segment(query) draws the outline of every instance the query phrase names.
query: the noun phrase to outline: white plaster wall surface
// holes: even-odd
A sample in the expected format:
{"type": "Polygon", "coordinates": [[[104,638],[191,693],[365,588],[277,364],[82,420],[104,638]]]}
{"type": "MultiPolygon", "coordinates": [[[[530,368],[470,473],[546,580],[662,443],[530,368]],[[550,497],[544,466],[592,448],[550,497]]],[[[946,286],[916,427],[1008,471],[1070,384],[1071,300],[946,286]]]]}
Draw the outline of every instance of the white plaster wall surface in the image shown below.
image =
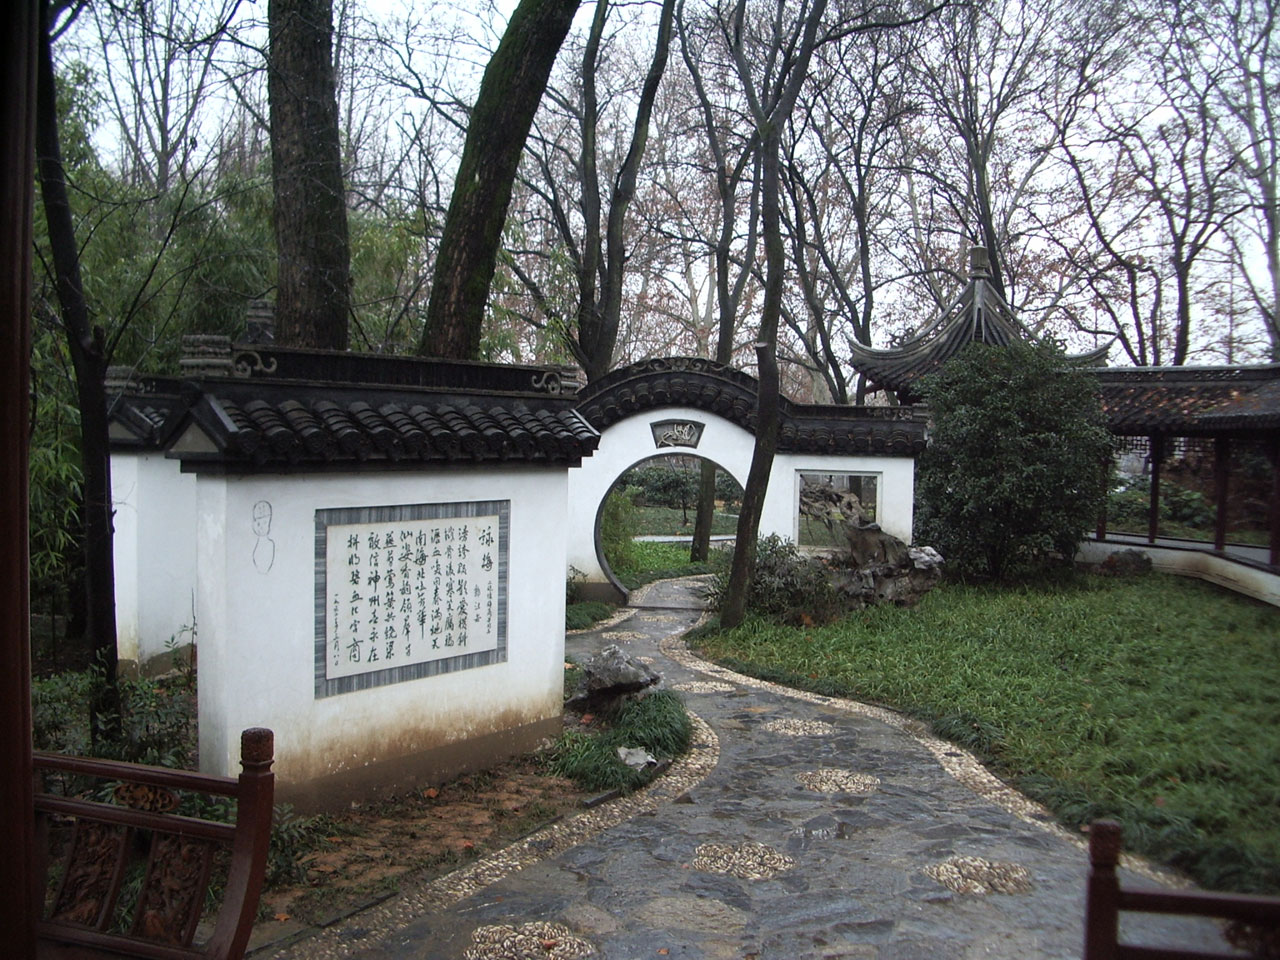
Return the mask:
{"type": "Polygon", "coordinates": [[[583,573],[588,581],[599,582],[607,580],[598,560],[594,543],[596,515],[601,502],[620,475],[638,463],[658,455],[675,454],[696,455],[709,459],[727,471],[741,484],[745,485],[754,443],[752,433],[723,418],[694,408],[669,407],[647,411],[624,419],[603,431],[600,443],[593,456],[569,471],[568,564],[583,573]],[[655,422],[672,419],[705,424],[698,448],[676,447],[656,448],[650,425],[655,422]]]}
{"type": "Polygon", "coordinates": [[[140,632],[138,594],[139,577],[138,564],[138,505],[139,499],[138,462],[142,457],[136,453],[113,453],[110,459],[113,517],[113,556],[118,657],[123,660],[138,660],[140,632]]]}
{"type": "MultiPolygon", "coordinates": [[[[606,580],[595,549],[595,523],[599,505],[619,476],[636,464],[656,456],[671,454],[697,455],[712,460],[745,486],[755,441],[751,432],[714,414],[691,408],[667,407],[628,417],[604,430],[596,454],[569,472],[569,528],[568,563],[593,583],[606,580]],[[653,423],[673,419],[705,424],[698,448],[678,447],[655,448],[651,427],[653,423]]],[[[872,473],[880,477],[878,515],[882,529],[910,543],[912,524],[914,461],[913,457],[796,455],[779,454],[775,458],[760,524],[761,536],[775,534],[794,541],[798,534],[796,512],[798,503],[800,471],[872,473]]]]}
{"type": "Polygon", "coordinates": [[[118,650],[120,658],[143,663],[165,653],[171,637],[179,644],[191,641],[190,629],[195,625],[196,552],[195,541],[196,477],[181,473],[179,463],[157,452],[112,454],[112,487],[114,518],[113,552],[115,567],[118,650]]]}
{"type": "Polygon", "coordinates": [[[1095,564],[1101,563],[1112,553],[1128,549],[1136,549],[1151,557],[1153,569],[1186,576],[1196,577],[1276,606],[1280,606],[1280,577],[1262,570],[1215,555],[1205,550],[1163,548],[1145,543],[1105,542],[1086,540],[1080,546],[1076,561],[1095,564]]]}
{"type": "Polygon", "coordinates": [[[563,679],[563,651],[566,478],[563,470],[512,468],[388,474],[231,477],[201,475],[199,479],[200,569],[200,751],[203,770],[229,775],[238,769],[238,734],[246,726],[266,726],[276,731],[276,772],[282,781],[300,783],[559,715],[563,679]],[[316,509],[477,501],[510,500],[507,662],[319,698],[315,695],[315,513],[316,509]],[[270,503],[269,550],[254,529],[255,504],[270,503]]]}

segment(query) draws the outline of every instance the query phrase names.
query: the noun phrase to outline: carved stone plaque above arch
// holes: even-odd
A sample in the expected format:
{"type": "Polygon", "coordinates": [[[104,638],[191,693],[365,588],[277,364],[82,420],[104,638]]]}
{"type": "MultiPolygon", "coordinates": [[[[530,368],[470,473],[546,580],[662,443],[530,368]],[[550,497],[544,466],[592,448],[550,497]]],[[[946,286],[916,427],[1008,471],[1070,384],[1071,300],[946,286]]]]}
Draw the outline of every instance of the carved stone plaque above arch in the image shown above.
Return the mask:
{"type": "Polygon", "coordinates": [[[697,448],[702,436],[704,424],[698,421],[670,419],[652,422],[650,426],[654,442],[656,448],[681,447],[697,448]]]}

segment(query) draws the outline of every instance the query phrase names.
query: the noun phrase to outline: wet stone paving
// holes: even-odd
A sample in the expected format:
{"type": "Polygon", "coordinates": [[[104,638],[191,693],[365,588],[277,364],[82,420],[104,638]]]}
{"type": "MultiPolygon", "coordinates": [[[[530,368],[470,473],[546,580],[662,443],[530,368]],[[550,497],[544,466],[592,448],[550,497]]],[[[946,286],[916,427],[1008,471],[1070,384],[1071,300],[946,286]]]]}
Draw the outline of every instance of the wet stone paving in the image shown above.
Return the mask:
{"type": "MultiPolygon", "coordinates": [[[[696,718],[693,749],[649,788],[546,828],[492,856],[393,898],[274,955],[281,958],[365,958],[369,960],[500,960],[595,957],[609,960],[660,957],[790,960],[852,958],[923,960],[1080,957],[1087,858],[1082,839],[1054,824],[1045,811],[992,777],[970,755],[896,714],[857,703],[794,691],[727,671],[692,655],[679,638],[702,617],[696,581],[667,581],[637,592],[626,620],[566,638],[567,657],[581,659],[611,644],[653,665],[669,688],[680,691],[696,718]]],[[[1147,917],[1121,929],[1191,948],[1224,949],[1213,924],[1147,917]]],[[[1138,865],[1120,875],[1131,884],[1169,879],[1138,865]]]]}

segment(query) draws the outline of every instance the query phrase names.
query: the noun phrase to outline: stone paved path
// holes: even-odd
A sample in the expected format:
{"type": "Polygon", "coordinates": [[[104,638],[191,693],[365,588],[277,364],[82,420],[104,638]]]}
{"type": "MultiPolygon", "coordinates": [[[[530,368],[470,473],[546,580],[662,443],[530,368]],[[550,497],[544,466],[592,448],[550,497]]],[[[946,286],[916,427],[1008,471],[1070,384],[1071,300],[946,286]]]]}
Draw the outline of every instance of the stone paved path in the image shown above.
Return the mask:
{"type": "MultiPolygon", "coordinates": [[[[568,637],[567,655],[580,658],[615,642],[634,657],[649,658],[700,719],[692,752],[648,790],[550,827],[494,856],[379,905],[277,955],[282,958],[358,957],[367,960],[505,960],[528,957],[693,958],[940,960],[979,958],[1068,958],[1080,956],[1086,856],[1080,839],[1053,825],[1043,811],[990,776],[968,755],[892,713],[850,702],[791,691],[722,670],[691,655],[678,637],[701,617],[695,584],[671,580],[634,595],[635,612],[619,624],[568,637]]],[[[1223,948],[1213,926],[1150,918],[1127,929],[1164,936],[1181,945],[1223,948]]]]}

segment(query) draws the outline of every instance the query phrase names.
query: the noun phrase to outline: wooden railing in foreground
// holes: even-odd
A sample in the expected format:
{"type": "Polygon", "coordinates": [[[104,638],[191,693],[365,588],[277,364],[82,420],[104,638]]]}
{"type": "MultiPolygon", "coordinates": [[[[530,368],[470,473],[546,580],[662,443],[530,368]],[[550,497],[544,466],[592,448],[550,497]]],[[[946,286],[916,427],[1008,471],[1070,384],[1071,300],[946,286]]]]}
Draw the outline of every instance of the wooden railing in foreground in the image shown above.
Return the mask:
{"type": "Polygon", "coordinates": [[[158,960],[239,960],[243,955],[258,905],[269,845],[274,789],[273,732],[257,727],[241,733],[241,774],[235,779],[128,763],[35,752],[36,804],[39,888],[45,897],[44,915],[37,923],[39,958],[137,957],[158,960]],[[179,793],[229,798],[235,801],[235,824],[178,814],[179,793]],[[88,777],[116,784],[108,793],[110,800],[91,800],[49,793],[45,784],[56,776],[88,777]],[[217,860],[227,870],[211,932],[203,943],[194,943],[217,860]],[[120,916],[132,916],[126,930],[120,928],[120,916]],[[49,856],[51,845],[59,848],[59,856],[49,856]],[[125,890],[140,882],[135,896],[125,890]]]}
{"type": "Polygon", "coordinates": [[[1090,867],[1086,903],[1084,960],[1213,960],[1245,956],[1280,957],[1280,898],[1195,891],[1137,890],[1122,889],[1115,872],[1122,841],[1121,827],[1113,821],[1097,821],[1090,828],[1090,867]],[[1122,911],[1215,918],[1230,921],[1227,930],[1231,940],[1249,953],[1224,949],[1222,953],[1183,949],[1171,946],[1141,946],[1118,943],[1119,915],[1122,911]]]}

